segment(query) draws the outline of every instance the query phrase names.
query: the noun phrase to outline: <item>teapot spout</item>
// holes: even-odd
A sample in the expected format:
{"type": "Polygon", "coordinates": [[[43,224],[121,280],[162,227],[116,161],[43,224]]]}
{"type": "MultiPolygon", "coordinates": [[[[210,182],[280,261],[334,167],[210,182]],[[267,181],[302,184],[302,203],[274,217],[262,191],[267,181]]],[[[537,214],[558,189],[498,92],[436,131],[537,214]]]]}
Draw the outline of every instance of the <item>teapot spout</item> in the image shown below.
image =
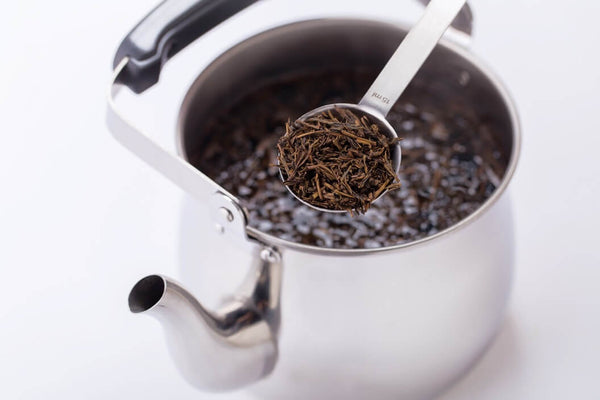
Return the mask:
{"type": "Polygon", "coordinates": [[[273,290],[263,290],[258,286],[271,283],[272,263],[262,262],[262,271],[254,276],[258,285],[250,296],[229,302],[217,313],[208,312],[196,298],[179,284],[168,278],[160,275],[150,275],[140,280],[132,289],[129,296],[129,308],[134,313],[151,315],[161,323],[165,331],[170,352],[179,370],[189,383],[202,390],[215,392],[237,389],[256,381],[270,373],[274,367],[277,357],[276,327],[277,321],[269,319],[269,303],[274,304],[267,299],[257,302],[255,295],[269,293],[273,295],[273,290]]]}

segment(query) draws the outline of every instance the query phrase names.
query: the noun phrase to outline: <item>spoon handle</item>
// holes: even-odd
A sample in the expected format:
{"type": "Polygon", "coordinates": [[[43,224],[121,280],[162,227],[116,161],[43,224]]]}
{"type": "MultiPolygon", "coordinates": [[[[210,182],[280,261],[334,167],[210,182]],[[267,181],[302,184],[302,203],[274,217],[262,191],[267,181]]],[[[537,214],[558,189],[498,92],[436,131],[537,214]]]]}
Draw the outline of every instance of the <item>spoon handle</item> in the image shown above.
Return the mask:
{"type": "Polygon", "coordinates": [[[426,8],[424,14],[415,26],[411,29],[359,103],[380,113],[385,117],[419,70],[437,43],[464,5],[467,0],[432,0],[426,8]]]}

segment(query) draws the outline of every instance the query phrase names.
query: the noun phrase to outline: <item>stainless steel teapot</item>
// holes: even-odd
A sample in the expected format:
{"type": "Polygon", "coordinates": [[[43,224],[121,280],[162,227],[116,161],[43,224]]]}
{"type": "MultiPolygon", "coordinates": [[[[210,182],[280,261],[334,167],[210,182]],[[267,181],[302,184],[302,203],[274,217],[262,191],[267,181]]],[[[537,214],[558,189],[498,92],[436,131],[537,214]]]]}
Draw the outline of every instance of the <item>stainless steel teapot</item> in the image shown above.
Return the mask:
{"type": "Polygon", "coordinates": [[[187,162],[190,150],[200,139],[201,121],[237,88],[293,71],[322,65],[324,60],[349,64],[382,63],[407,32],[407,28],[371,20],[341,19],[306,20],[274,28],[247,39],[226,51],[199,75],[189,89],[181,107],[176,137],[180,154],[169,152],[127,121],[120,110],[119,93],[124,86],[139,94],[157,82],[162,65],[191,41],[255,1],[214,0],[186,1],[167,0],[150,13],[126,38],[117,52],[107,117],[110,130],[120,142],[188,193],[182,212],[182,279],[197,297],[180,284],[159,274],[145,277],[134,286],[129,297],[130,311],[155,316],[165,328],[170,351],[182,375],[194,386],[207,391],[224,391],[245,388],[263,399],[341,398],[348,399],[429,399],[457,380],[481,355],[499,327],[511,285],[514,252],[512,218],[507,188],[516,166],[520,147],[520,129],[516,109],[505,88],[492,72],[462,46],[471,31],[471,13],[466,6],[446,38],[441,41],[421,71],[436,91],[463,91],[475,111],[487,115],[502,136],[497,139],[510,159],[501,183],[489,200],[467,219],[432,236],[409,243],[375,249],[338,249],[314,247],[283,240],[249,226],[246,210],[235,197],[187,162]],[[337,38],[352,44],[342,48],[333,44],[337,38]]]}

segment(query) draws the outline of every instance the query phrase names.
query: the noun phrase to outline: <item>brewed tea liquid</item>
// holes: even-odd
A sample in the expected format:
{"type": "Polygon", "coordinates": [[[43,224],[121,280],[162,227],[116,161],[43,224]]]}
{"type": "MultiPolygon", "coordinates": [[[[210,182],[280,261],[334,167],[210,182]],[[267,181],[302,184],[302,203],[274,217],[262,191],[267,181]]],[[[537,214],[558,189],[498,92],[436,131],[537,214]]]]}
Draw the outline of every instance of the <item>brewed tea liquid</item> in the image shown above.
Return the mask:
{"type": "Polygon", "coordinates": [[[340,70],[292,76],[264,84],[244,96],[231,107],[216,114],[202,129],[207,135],[203,143],[191,153],[191,163],[239,198],[249,210],[249,224],[256,229],[289,241],[329,248],[375,248],[405,243],[434,234],[455,224],[475,211],[494,191],[500,183],[507,164],[508,155],[502,153],[491,126],[486,125],[484,116],[477,116],[461,97],[440,99],[434,96],[428,85],[417,78],[391,110],[387,118],[401,139],[402,159],[400,174],[401,188],[378,199],[366,214],[355,217],[345,214],[330,214],[317,211],[301,204],[288,193],[278,176],[276,143],[283,132],[286,121],[295,119],[305,111],[323,104],[358,101],[378,72],[374,70],[340,70]]]}

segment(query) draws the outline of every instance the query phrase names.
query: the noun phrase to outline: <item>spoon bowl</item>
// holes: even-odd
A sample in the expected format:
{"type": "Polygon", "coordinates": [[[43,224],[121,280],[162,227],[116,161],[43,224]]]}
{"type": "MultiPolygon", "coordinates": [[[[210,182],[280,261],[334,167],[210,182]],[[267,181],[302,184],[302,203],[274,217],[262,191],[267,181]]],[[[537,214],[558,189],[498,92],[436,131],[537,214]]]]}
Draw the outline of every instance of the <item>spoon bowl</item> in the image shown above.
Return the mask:
{"type": "MultiPolygon", "coordinates": [[[[351,104],[343,103],[326,105],[310,111],[301,116],[298,120],[302,121],[328,110],[339,108],[349,109],[361,116],[366,115],[376,122],[383,134],[392,139],[397,138],[396,132],[386,119],[387,114],[417,73],[451,23],[465,5],[466,0],[431,0],[420,20],[410,31],[391,57],[366,93],[358,104],[351,104]]],[[[346,212],[346,210],[328,209],[321,208],[302,200],[293,192],[289,186],[285,185],[292,195],[303,203],[317,210],[328,212],[346,212]]],[[[400,148],[397,144],[391,153],[394,170],[397,172],[400,164],[400,148]]],[[[285,177],[280,168],[280,178],[285,182],[285,177]]],[[[383,191],[378,198],[387,191],[383,191]]]]}
{"type": "MultiPolygon", "coordinates": [[[[388,138],[392,140],[398,138],[396,131],[387,120],[377,111],[372,109],[368,106],[364,105],[348,103],[334,103],[319,107],[308,112],[299,117],[296,121],[305,121],[310,118],[331,110],[342,109],[346,109],[351,111],[359,117],[367,116],[371,122],[375,123],[379,128],[380,132],[388,138]]],[[[390,146],[390,154],[392,162],[393,170],[397,173],[399,169],[401,161],[401,150],[400,143],[390,146]]],[[[335,213],[344,213],[348,210],[329,209],[317,206],[306,201],[299,197],[292,189],[289,185],[284,185],[289,192],[299,201],[308,206],[319,211],[335,213]]],[[[287,178],[280,167],[279,172],[282,181],[286,181],[287,178]]],[[[388,190],[385,190],[370,203],[372,203],[385,194],[388,190]]]]}

